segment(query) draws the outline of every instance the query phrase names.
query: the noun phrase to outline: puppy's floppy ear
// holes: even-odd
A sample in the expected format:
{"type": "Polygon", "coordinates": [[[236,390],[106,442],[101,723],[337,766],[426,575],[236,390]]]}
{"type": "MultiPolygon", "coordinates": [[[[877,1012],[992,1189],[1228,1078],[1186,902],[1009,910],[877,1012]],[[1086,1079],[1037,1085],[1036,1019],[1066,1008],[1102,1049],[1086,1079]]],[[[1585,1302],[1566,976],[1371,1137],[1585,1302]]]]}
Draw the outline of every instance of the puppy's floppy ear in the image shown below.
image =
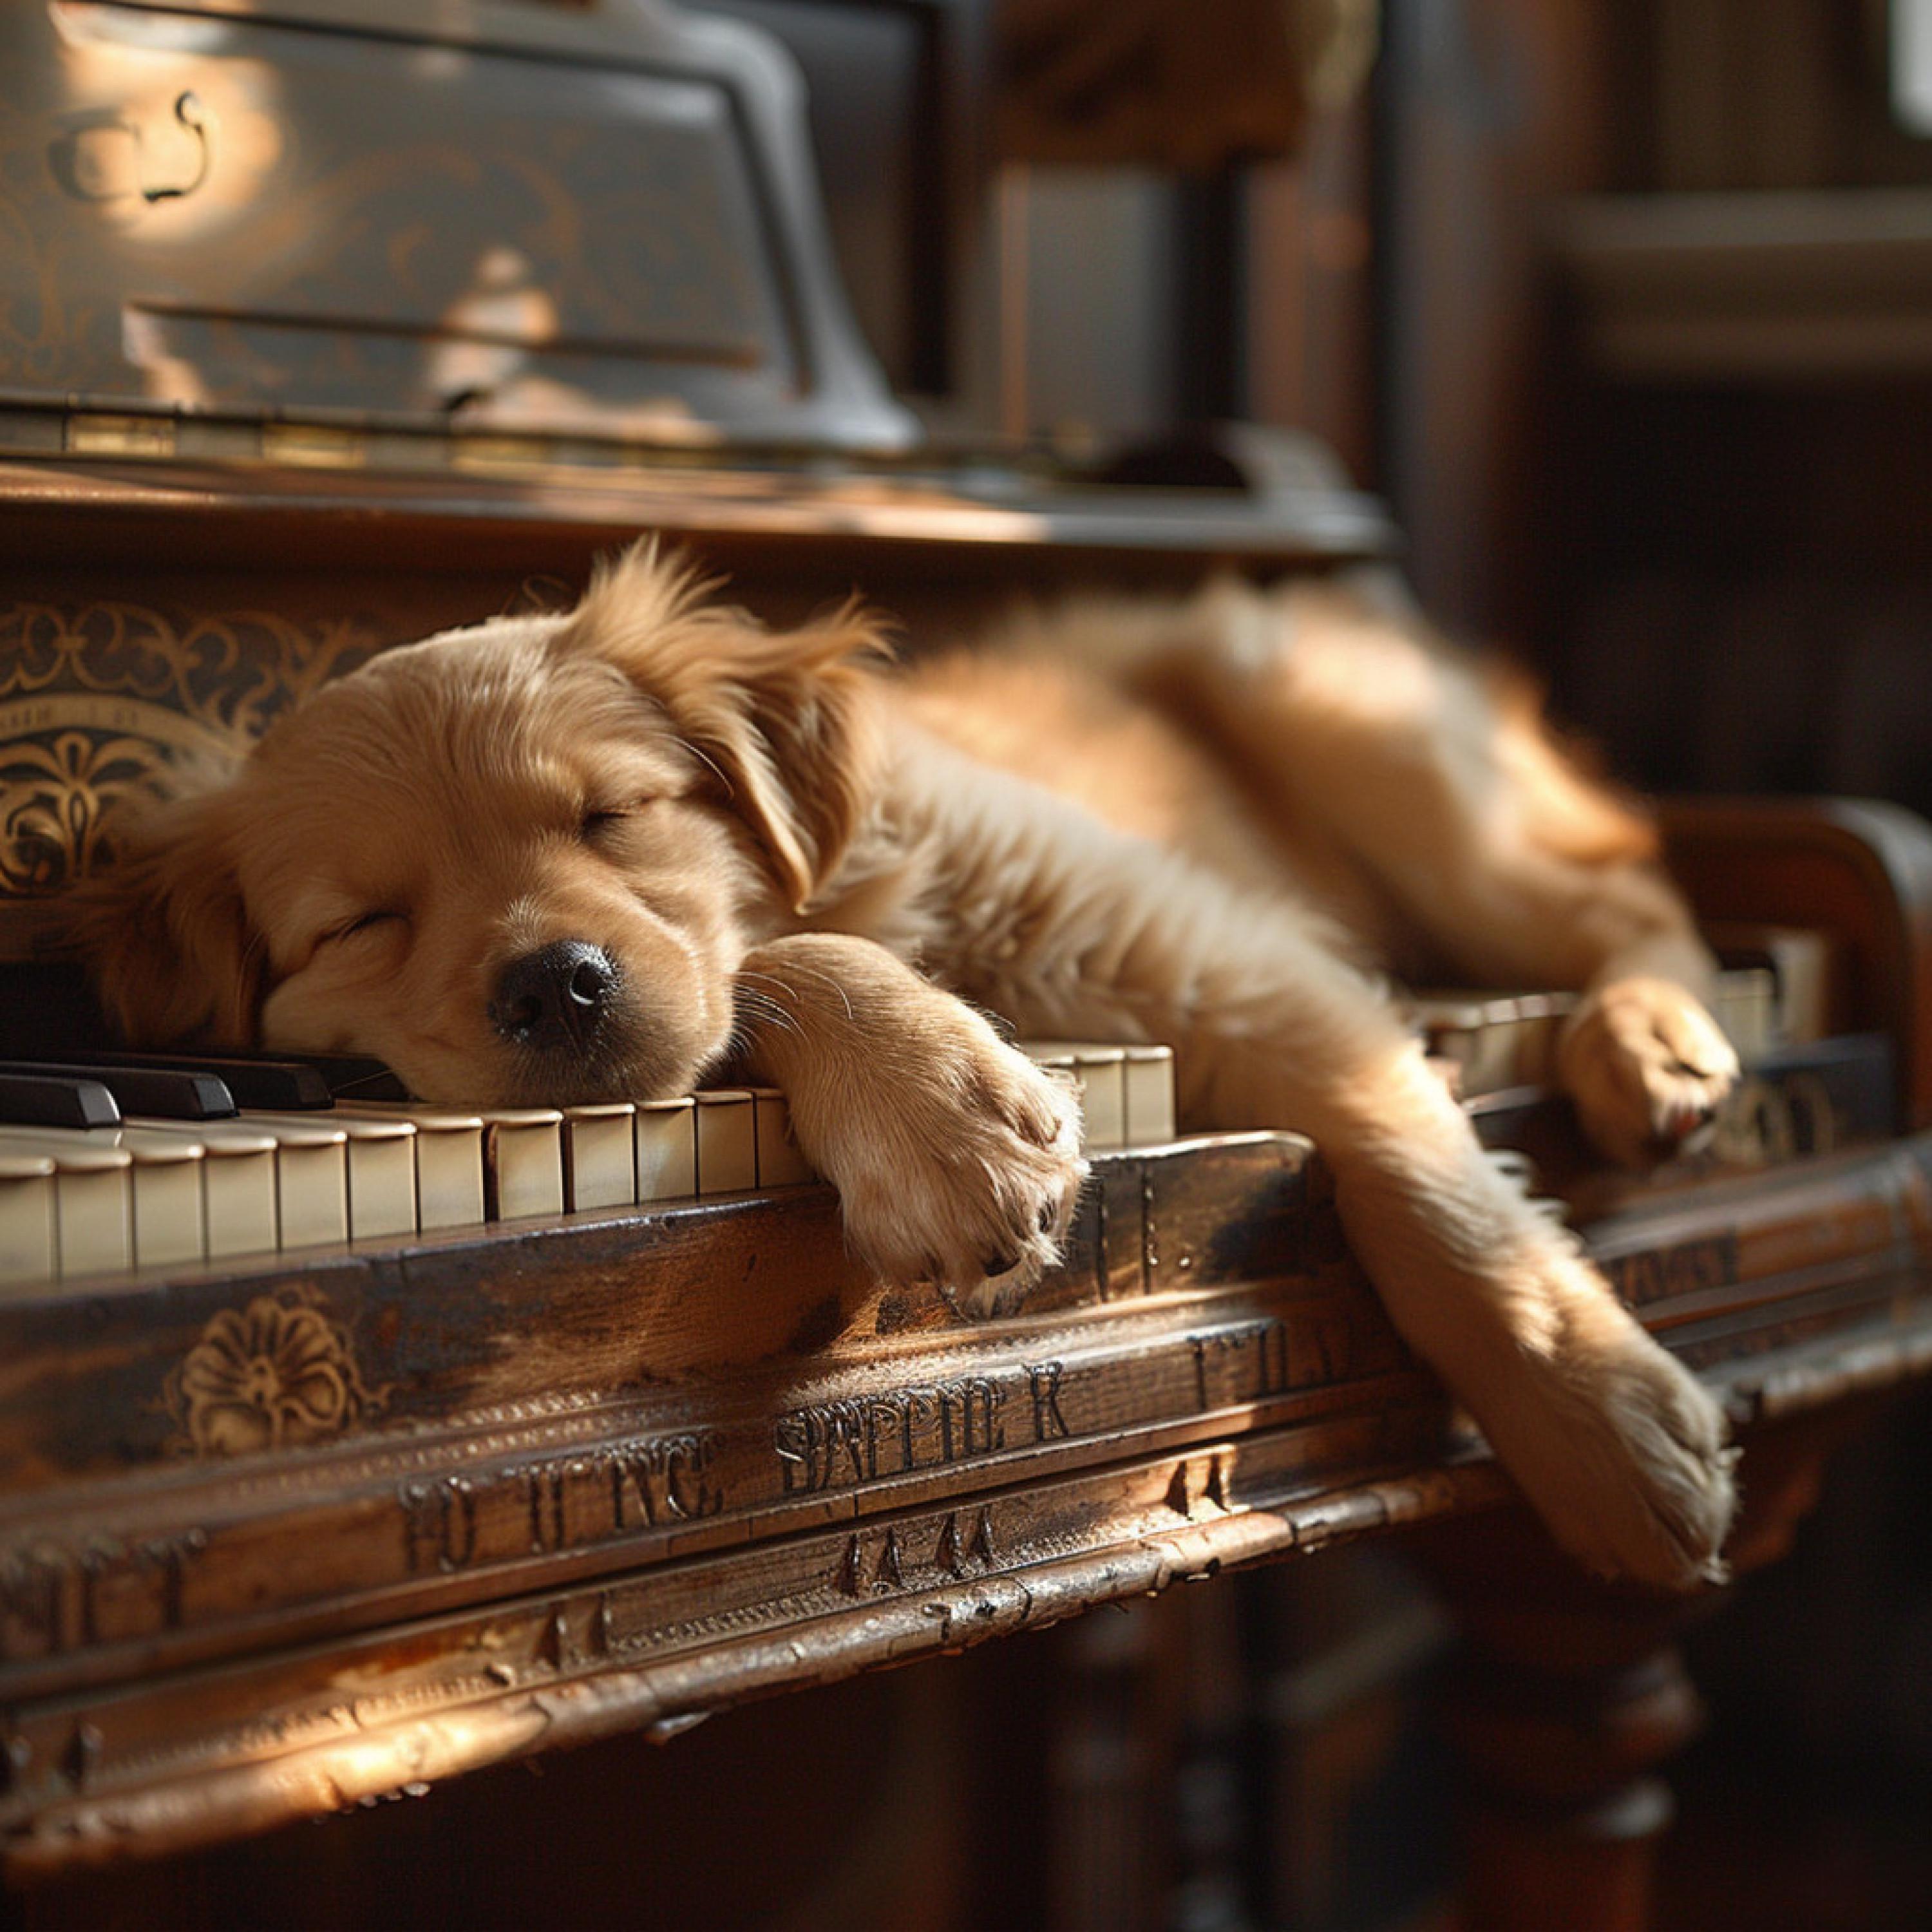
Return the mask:
{"type": "Polygon", "coordinates": [[[584,600],[553,640],[554,650],[592,654],[617,666],[640,690],[664,705],[679,734],[721,772],[735,808],[758,836],[786,904],[800,911],[832,874],[875,794],[884,757],[874,670],[890,653],[877,621],[854,602],[796,631],[770,632],[742,611],[702,601],[712,586],[661,556],[653,543],[635,546],[614,564],[600,566],[584,600]]]}
{"type": "Polygon", "coordinates": [[[132,1043],[139,1046],[187,1043],[248,1045],[254,1038],[266,950],[250,936],[236,872],[232,816],[226,794],[219,792],[161,806],[117,830],[118,859],[55,903],[41,950],[77,958],[86,965],[104,1009],[132,1043]]]}

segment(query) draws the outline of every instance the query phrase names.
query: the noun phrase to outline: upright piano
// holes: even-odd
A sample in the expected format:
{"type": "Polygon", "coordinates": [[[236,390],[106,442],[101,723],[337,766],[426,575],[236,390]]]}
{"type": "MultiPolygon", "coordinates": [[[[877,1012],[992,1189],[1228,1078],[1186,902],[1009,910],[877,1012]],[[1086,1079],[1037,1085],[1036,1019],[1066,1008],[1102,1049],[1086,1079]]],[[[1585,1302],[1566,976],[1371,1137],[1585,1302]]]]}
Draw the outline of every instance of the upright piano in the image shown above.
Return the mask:
{"type": "MultiPolygon", "coordinates": [[[[670,1738],[714,1709],[998,1637],[1240,1566],[1398,1532],[1431,1561],[1497,1658],[1575,1686],[1655,1652],[1676,1612],[1567,1576],[1438,1386],[1402,1350],[1339,1236],[1318,1149],[1291,1132],[1175,1139],[1150,1067],[1089,1047],[1076,1066],[1102,1124],[1067,1259],[1017,1316],[982,1325],[851,1266],[830,1191],[788,1164],[776,1096],[708,1096],[660,1114],[414,1115],[372,1067],[332,1067],[195,1129],[134,1129],[116,1155],[15,1115],[0,1120],[0,1858],[16,1880],[213,1844],[622,1731],[670,1738]],[[214,1234],[244,1168],[269,1190],[256,1238],[214,1234]],[[1561,1631],[1620,1632],[1567,1653],[1561,1631]]],[[[762,32],[652,2],[31,0],[0,17],[0,1060],[127,1065],[70,976],[35,956],[40,906],[98,861],[124,801],[242,750],[292,703],[388,645],[566,590],[640,531],[672,536],[774,618],[860,590],[904,620],[914,648],[1019,594],[1394,568],[1388,520],[1304,440],[1231,434],[1204,466],[936,443],[890,393],[845,305],[819,208],[796,70],[762,32]]],[[[1743,1564],[1774,1551],[1821,1447],[1871,1396],[1932,1364],[1932,834],[1882,806],[1687,804],[1665,814],[1670,854],[1728,962],[1724,1013],[1750,1064],[1712,1148],[1645,1180],[1601,1172],[1538,1078],[1562,1000],[1522,988],[1419,996],[1416,1009],[1498,1157],[1526,1165],[1654,1331],[1723,1394],[1746,1446],[1743,1564]]],[[[1529,1924],[1644,1754],[1550,1760],[1492,1712],[1468,1731],[1486,1775],[1544,1805],[1472,1868],[1494,1922],[1529,1924]]]]}

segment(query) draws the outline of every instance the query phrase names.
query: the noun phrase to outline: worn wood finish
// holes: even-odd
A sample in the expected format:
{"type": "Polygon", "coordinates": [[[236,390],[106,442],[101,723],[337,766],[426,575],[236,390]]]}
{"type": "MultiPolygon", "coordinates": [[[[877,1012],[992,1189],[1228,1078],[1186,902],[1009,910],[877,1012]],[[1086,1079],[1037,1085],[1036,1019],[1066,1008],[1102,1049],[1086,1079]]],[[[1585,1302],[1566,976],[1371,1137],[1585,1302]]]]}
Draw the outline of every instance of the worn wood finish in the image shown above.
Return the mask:
{"type": "MultiPolygon", "coordinates": [[[[1318,1163],[1292,1136],[1252,1136],[1100,1160],[1068,1261],[1024,1316],[979,1329],[854,1276],[824,1191],[666,1213],[581,1216],[512,1234],[318,1255],[307,1268],[195,1273],[16,1304],[0,1312],[0,1358],[10,1361],[0,1605],[12,1785],[0,1810],[18,1870],[204,1842],[407,1783],[1044,1622],[1176,1579],[1498,1500],[1505,1489],[1403,1352],[1337,1238],[1318,1163]]],[[[1606,1264],[1667,1344],[1715,1366],[1740,1418],[1770,1399],[1791,1408],[1868,1364],[1916,1360],[1932,1328],[1932,1139],[1873,1148],[1621,1210],[1592,1236],[1606,1264]]]]}
{"type": "MultiPolygon", "coordinates": [[[[703,1712],[1039,1623],[1169,1582],[1501,1502],[1508,1490],[1400,1347],[1340,1242],[1318,1160],[1294,1136],[1255,1135],[1100,1160],[1065,1263],[1015,1321],[967,1328],[938,1304],[855,1275],[827,1192],[621,1213],[114,1281],[0,1306],[0,1708],[5,1711],[4,1855],[20,1874],[208,1843],[502,1759],[703,1712]]],[[[1854,1040],[1758,1067],[1708,1160],[1642,1184],[1611,1181],[1582,1153],[1563,1108],[1532,1094],[1486,1096],[1476,1112],[1490,1143],[1528,1148],[1580,1215],[1610,1276],[1664,1340],[1707,1374],[1752,1432],[1853,1399],[1932,1365],[1932,1142],[1892,1141],[1888,1052],[1854,1040]]],[[[1924,836],[1907,822],[1846,808],[1810,816],[1678,815],[1671,835],[1714,910],[1821,923],[1842,942],[1840,1024],[1884,1028],[1916,1080],[1924,836]]],[[[1479,1829],[1499,1897],[1594,1878],[1628,1902],[1640,1837],[1479,1829]]],[[[454,578],[417,582],[388,622],[418,623],[476,586],[454,578]]],[[[1610,1682],[1576,1692],[1600,1730],[1622,1694],[1610,1682]]],[[[328,607],[319,575],[290,608],[328,607]]],[[[247,610],[245,570],[218,592],[247,610]]]]}
{"type": "Polygon", "coordinates": [[[1877,800],[1829,800],[1802,802],[1754,800],[1676,801],[1664,814],[1666,859],[1705,919],[1730,920],[1749,906],[1754,914],[1833,933],[1844,957],[1835,1022],[1840,1028],[1873,1027],[1894,1040],[1899,1055],[1900,1131],[1932,1124],[1932,844],[1917,815],[1877,800]]]}
{"type": "MultiPolygon", "coordinates": [[[[1337,1238],[1318,1161],[1292,1136],[1254,1136],[1102,1159],[1065,1264],[1018,1318],[982,1328],[854,1274],[823,1190],[106,1281],[0,1305],[0,1856],[15,1877],[213,1843],[530,1753],[628,1730],[669,1737],[710,1709],[969,1644],[1243,1564],[1429,1525],[1486,1672],[1462,1728],[1488,1793],[1472,1833],[1475,1922],[1629,1924],[1641,1915],[1648,1778],[1694,1714],[1660,1654],[1671,1613],[1596,1592],[1564,1571],[1431,1380],[1408,1361],[1337,1238]]],[[[206,68],[220,170],[261,101],[236,52],[293,34],[299,99],[314,102],[324,54],[364,58],[379,32],[434,37],[466,93],[436,103],[446,134],[499,56],[570,66],[649,46],[744,98],[776,230],[738,223],[750,266],[697,262],[722,325],[667,381],[732,458],[562,407],[530,374],[613,395],[672,340],[561,344],[459,308],[503,212],[482,200],[428,240],[445,302],[287,328],[247,260],[203,263],[196,196],[233,193],[232,176],[126,175],[129,157],[171,164],[202,142],[173,90],[84,127],[47,128],[44,89],[17,116],[26,235],[100,292],[83,326],[26,343],[18,304],[0,321],[0,957],[24,943],[23,904],[85,867],[117,801],[188,754],[238,750],[304,689],[379,647],[570,589],[597,554],[650,529],[688,542],[766,615],[788,619],[856,586],[926,632],[1023,591],[1186,587],[1211,569],[1330,569],[1388,552],[1387,520],[1306,450],[1249,490],[1119,488],[1039,458],[850,454],[902,433],[823,269],[818,213],[766,61],[734,69],[712,34],[642,5],[587,10],[292,0],[266,28],[238,0],[155,12],[150,44],[113,58],[178,63],[184,20],[221,44],[206,68]],[[188,305],[225,286],[250,328],[335,340],[385,366],[340,410],[314,356],[265,400],[188,305]],[[112,257],[186,280],[130,338],[112,257]],[[428,383],[449,347],[498,358],[487,392],[428,383]],[[770,448],[792,434],[846,452],[828,472],[770,448]]],[[[1546,1099],[1498,1096],[1479,1119],[1492,1144],[1528,1146],[1643,1318],[1724,1394],[1751,1455],[1742,1564],[1772,1553],[1804,1498],[1824,1435],[1882,1389],[1932,1368],[1932,1142],[1887,1136],[1932,1127],[1926,835],[1882,814],[1838,807],[1804,818],[1712,811],[1672,821],[1672,849],[1706,915],[1822,924],[1846,950],[1838,1024],[1891,1042],[1905,1100],[1881,1119],[1875,1063],[1756,1071],[1764,1121],[1733,1121],[1747,1173],[1682,1167],[1648,1188],[1606,1182],[1546,1099]]],[[[1592,112],[1552,121],[1541,102],[1528,146],[1580,184],[1595,166],[1592,112]]],[[[0,28],[5,96],[48,58],[40,12],[0,28]]],[[[1443,529],[1423,529],[1439,607],[1494,616],[1495,597],[1442,568],[1443,529]]],[[[1492,330],[1450,327],[1449,362],[1521,374],[1492,330]]],[[[1536,44],[1574,50],[1595,39],[1592,10],[1570,6],[1536,44]]],[[[1490,129],[1490,82],[1466,62],[1448,89],[1490,129]]],[[[1429,436],[1430,397],[1394,446],[1400,484],[1429,436]]],[[[713,187],[738,166],[714,117],[713,187]]],[[[1471,498],[1490,520],[1510,491],[1493,476],[1471,498]]],[[[288,213],[234,205],[240,234],[288,213]]],[[[1428,50],[1396,47],[1398,92],[1428,50]]]]}
{"type": "MultiPolygon", "coordinates": [[[[1502,1502],[1506,1489],[1400,1352],[1339,1242],[1304,1144],[1252,1137],[1101,1161],[1069,1261],[1016,1323],[968,1330],[938,1307],[854,1278],[823,1192],[311,1255],[260,1268],[144,1277],[0,1309],[0,1695],[8,1750],[0,1827],[17,1874],[208,1843],[530,1751],[653,1724],[1042,1622],[1169,1582],[1502,1502]]],[[[1889,1111],[1882,1052],[1755,1071],[1765,1133],[1740,1113],[1732,1156],[1832,1150],[1726,1178],[1692,1166],[1646,1186],[1612,1182],[1581,1153],[1562,1108],[1523,1095],[1486,1099],[1478,1121],[1492,1144],[1529,1146],[1645,1318],[1723,1390],[1750,1434],[1931,1366],[1925,1146],[1886,1132],[1925,1119],[1923,1097],[1889,1111]]],[[[2,538],[20,638],[149,639],[113,673],[176,656],[218,668],[232,635],[260,710],[242,719],[217,679],[206,717],[250,734],[302,685],[384,644],[506,604],[529,572],[577,572],[619,521],[572,520],[569,490],[502,518],[429,502],[251,505],[231,474],[84,468],[85,503],[50,492],[2,538]]],[[[1708,913],[1822,924],[1846,950],[1838,1024],[1886,1034],[1910,1096],[1923,1096],[1924,835],[1903,820],[1841,807],[1822,814],[1672,815],[1672,847],[1708,913]]],[[[808,605],[850,572],[915,611],[991,597],[1000,581],[1064,582],[1128,550],[889,537],[829,514],[785,537],[782,515],[724,533],[695,496],[681,514],[775,611],[808,605]]],[[[49,746],[76,724],[112,739],[114,709],[150,701],[112,680],[15,693],[8,728],[49,746]]],[[[1600,1840],[1491,1837],[1496,1886],[1534,1899],[1536,1871],[1585,1889],[1602,1873],[1600,1840]]],[[[1148,581],[1178,583],[1204,560],[1178,542],[1155,558],[1148,581]]],[[[91,811],[107,796],[98,774],[68,774],[91,811]]],[[[172,696],[161,746],[195,714],[172,696]]]]}

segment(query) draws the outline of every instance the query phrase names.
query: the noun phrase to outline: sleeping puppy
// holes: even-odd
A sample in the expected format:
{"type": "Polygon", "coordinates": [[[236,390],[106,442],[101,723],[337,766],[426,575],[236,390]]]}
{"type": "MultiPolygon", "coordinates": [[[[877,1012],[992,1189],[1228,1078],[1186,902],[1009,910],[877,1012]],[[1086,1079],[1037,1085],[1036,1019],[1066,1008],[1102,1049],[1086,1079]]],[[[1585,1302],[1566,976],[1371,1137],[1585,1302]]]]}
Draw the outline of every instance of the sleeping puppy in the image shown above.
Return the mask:
{"type": "Polygon", "coordinates": [[[602,572],[573,612],[497,620],[382,655],[275,727],[226,788],[160,809],[74,905],[74,934],[131,1040],[376,1054],[428,1100],[543,1103],[681,1093],[725,1068],[784,1089],[802,1153],[839,1189],[851,1249],[884,1278],[932,1282],[970,1312],[1010,1305],[1055,1255],[1082,1174],[1073,1102],[994,1031],[988,1012],[1024,1035],[1172,1042],[1190,1126],[1300,1128],[1322,1147],[1347,1234],[1405,1336],[1460,1396],[1561,1540],[1594,1570],[1672,1586],[1714,1576],[1734,1503],[1720,1412],[1642,1330],[1568,1238],[1495,1168],[1372,974],[1378,968],[1470,982],[1574,986],[1585,994],[1561,1042],[1560,1076],[1605,1150],[1636,1160],[1708,1120],[1736,1064],[1698,999],[1712,967],[1638,820],[1565,764],[1522,696],[1400,614],[1334,585],[1262,592],[1222,584],[1184,605],[1087,605],[896,675],[859,612],[774,634],[642,550],[602,572]]]}

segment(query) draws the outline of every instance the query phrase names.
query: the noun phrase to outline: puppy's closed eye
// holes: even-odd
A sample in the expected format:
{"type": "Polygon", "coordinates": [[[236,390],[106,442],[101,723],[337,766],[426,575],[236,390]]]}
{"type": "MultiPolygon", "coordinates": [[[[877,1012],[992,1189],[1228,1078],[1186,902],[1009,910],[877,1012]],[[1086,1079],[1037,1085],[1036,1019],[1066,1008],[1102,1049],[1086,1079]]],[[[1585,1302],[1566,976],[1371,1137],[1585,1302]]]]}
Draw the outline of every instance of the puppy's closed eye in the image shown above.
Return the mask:
{"type": "Polygon", "coordinates": [[[601,834],[606,832],[624,822],[637,807],[634,805],[597,807],[585,810],[579,826],[580,836],[586,841],[593,841],[601,834]]]}
{"type": "Polygon", "coordinates": [[[322,935],[324,941],[345,940],[394,924],[399,924],[405,920],[406,915],[394,910],[376,910],[361,914],[322,935]]]}
{"type": "Polygon", "coordinates": [[[657,794],[635,796],[624,802],[586,807],[579,821],[578,836],[582,841],[595,845],[602,838],[620,830],[646,813],[653,806],[661,802],[657,794]]]}

